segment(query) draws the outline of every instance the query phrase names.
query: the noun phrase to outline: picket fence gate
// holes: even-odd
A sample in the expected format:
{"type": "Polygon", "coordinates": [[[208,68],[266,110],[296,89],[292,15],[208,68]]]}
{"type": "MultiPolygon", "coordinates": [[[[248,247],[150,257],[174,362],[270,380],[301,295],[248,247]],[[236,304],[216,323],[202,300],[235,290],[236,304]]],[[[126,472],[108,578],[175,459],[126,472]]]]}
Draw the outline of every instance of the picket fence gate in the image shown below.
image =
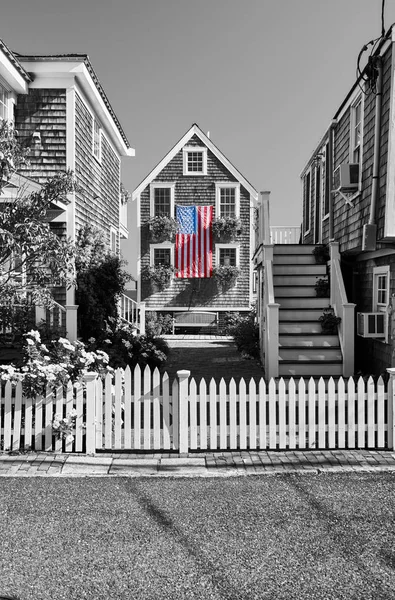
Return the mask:
{"type": "Polygon", "coordinates": [[[128,450],[132,452],[167,451],[186,453],[190,451],[324,449],[347,448],[394,448],[395,369],[389,369],[390,377],[387,387],[380,376],[376,384],[371,378],[327,380],[271,380],[268,384],[262,379],[258,382],[241,380],[237,383],[232,379],[228,386],[223,379],[218,383],[213,379],[208,383],[203,379],[197,384],[188,371],[179,371],[171,386],[168,375],[137,366],[134,371],[118,369],[113,376],[108,374],[103,381],[93,373],[87,374],[84,383],[53,391],[48,387],[46,394],[32,399],[23,397],[21,384],[13,385],[8,382],[0,388],[0,442],[2,450],[32,449],[36,451],[77,452],[94,453],[99,450],[128,450]],[[66,437],[61,440],[52,426],[55,414],[66,419],[73,409],[77,412],[66,437]]]}

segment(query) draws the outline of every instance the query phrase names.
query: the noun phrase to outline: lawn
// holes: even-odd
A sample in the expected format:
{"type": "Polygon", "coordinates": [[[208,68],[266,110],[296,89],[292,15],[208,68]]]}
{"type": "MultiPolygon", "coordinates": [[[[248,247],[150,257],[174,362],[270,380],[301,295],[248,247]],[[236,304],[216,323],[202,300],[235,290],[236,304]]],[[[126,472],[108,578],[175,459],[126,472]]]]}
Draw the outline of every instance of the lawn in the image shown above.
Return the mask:
{"type": "Polygon", "coordinates": [[[239,600],[266,599],[308,600],[387,600],[395,598],[395,510],[394,475],[388,474],[292,475],[206,479],[162,479],[90,478],[84,479],[0,478],[0,593],[14,593],[24,600],[47,600],[190,599],[239,600]]]}

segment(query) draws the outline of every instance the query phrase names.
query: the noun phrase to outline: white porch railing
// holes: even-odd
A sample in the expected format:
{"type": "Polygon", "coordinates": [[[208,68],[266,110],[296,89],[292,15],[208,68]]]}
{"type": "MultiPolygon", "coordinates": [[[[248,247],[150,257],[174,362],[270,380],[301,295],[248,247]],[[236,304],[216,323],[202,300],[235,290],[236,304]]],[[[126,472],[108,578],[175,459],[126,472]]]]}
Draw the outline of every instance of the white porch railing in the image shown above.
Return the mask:
{"type": "Polygon", "coordinates": [[[299,244],[300,239],[301,227],[299,226],[270,226],[270,244],[299,244]]]}
{"type": "Polygon", "coordinates": [[[141,334],[145,334],[145,302],[138,303],[124,294],[122,294],[119,303],[119,310],[120,318],[124,321],[136,327],[137,331],[141,334]]]}
{"type": "Polygon", "coordinates": [[[354,371],[354,322],[355,304],[348,302],[343,280],[340,264],[339,242],[330,242],[330,255],[331,253],[330,268],[331,273],[330,282],[330,301],[336,315],[342,319],[339,325],[339,339],[343,357],[343,376],[348,377],[353,375],[354,371]]]}
{"type": "Polygon", "coordinates": [[[66,329],[66,308],[58,303],[54,301],[50,308],[40,306],[36,306],[35,310],[36,318],[36,325],[40,325],[43,321],[52,329],[66,329]]]}

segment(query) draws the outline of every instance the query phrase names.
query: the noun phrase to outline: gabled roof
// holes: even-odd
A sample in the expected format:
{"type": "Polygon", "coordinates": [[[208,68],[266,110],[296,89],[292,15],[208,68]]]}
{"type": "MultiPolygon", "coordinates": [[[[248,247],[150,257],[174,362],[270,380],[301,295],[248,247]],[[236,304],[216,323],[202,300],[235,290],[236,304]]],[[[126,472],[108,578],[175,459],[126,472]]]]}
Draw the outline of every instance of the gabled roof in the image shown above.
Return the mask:
{"type": "Polygon", "coordinates": [[[31,76],[27,73],[19,61],[16,53],[12,52],[2,40],[0,40],[0,50],[6,55],[9,60],[17,70],[19,73],[27,83],[31,82],[32,80],[31,76]]]}
{"type": "MultiPolygon", "coordinates": [[[[84,66],[100,96],[104,104],[114,123],[119,135],[123,141],[125,147],[128,151],[128,155],[134,156],[134,152],[118,119],[102,86],[95,72],[87,54],[81,54],[77,53],[71,54],[39,55],[22,55],[15,52],[15,56],[27,67],[34,63],[38,65],[41,63],[70,63],[70,68],[73,68],[73,63],[79,63],[84,66]]],[[[84,75],[74,68],[73,71],[76,77],[84,75]]],[[[32,69],[35,72],[34,66],[32,69]]]]}
{"type": "Polygon", "coordinates": [[[258,193],[253,186],[249,183],[226,157],[222,153],[206,134],[201,130],[197,124],[193,124],[191,128],[186,133],[140,184],[134,191],[132,195],[133,200],[138,197],[148,184],[152,182],[167,165],[189,141],[195,135],[199,137],[203,143],[241,184],[245,187],[255,201],[258,197],[258,193]]]}

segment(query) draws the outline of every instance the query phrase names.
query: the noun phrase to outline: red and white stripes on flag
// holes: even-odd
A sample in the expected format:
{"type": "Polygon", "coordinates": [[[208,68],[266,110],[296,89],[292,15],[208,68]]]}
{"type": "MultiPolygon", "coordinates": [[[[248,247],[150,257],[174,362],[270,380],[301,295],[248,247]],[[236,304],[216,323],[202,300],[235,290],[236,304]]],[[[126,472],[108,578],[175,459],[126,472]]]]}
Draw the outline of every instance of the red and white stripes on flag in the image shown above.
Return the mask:
{"type": "Polygon", "coordinates": [[[180,228],[176,235],[175,250],[175,267],[176,271],[175,276],[178,278],[207,278],[212,276],[212,230],[213,206],[176,206],[176,219],[180,228]]]}

